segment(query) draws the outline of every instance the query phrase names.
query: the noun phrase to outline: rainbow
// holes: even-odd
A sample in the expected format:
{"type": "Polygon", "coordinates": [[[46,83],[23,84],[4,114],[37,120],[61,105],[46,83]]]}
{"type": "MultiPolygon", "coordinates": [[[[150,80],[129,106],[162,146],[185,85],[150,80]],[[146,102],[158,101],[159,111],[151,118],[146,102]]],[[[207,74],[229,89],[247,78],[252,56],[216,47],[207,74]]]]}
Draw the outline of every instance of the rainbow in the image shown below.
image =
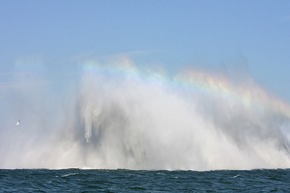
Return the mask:
{"type": "Polygon", "coordinates": [[[188,70],[177,75],[172,78],[158,72],[145,69],[138,69],[128,57],[122,57],[121,60],[115,60],[110,63],[101,64],[93,60],[89,60],[83,63],[82,64],[85,74],[95,75],[104,77],[117,78],[123,78],[125,77],[131,79],[132,81],[141,80],[150,82],[152,84],[162,84],[189,90],[196,91],[196,90],[208,93],[213,95],[217,95],[237,101],[245,106],[251,107],[255,107],[268,110],[277,114],[281,115],[287,119],[290,119],[290,105],[286,102],[268,92],[260,86],[254,83],[254,81],[249,81],[245,84],[236,84],[223,74],[211,73],[200,70],[188,70]]]}
{"type": "Polygon", "coordinates": [[[201,71],[195,71],[191,70],[181,74],[176,77],[176,81],[180,84],[187,87],[196,87],[204,91],[213,93],[217,93],[223,96],[231,98],[240,101],[243,105],[248,106],[257,106],[261,108],[268,109],[277,113],[283,115],[289,119],[290,119],[290,105],[286,102],[273,95],[272,95],[261,87],[256,85],[252,80],[250,84],[249,83],[244,85],[239,84],[235,84],[232,82],[225,76],[217,74],[211,74],[207,72],[201,71]]]}

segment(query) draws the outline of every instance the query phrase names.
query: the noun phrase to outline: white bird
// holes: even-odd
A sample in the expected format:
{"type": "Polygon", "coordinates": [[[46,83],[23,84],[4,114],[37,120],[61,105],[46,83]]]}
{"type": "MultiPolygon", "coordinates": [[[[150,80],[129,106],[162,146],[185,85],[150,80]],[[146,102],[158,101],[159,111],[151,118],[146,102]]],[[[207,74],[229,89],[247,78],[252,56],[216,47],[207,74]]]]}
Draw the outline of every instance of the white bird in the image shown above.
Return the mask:
{"type": "Polygon", "coordinates": [[[20,125],[20,121],[19,119],[16,123],[16,126],[19,126],[20,125]]]}

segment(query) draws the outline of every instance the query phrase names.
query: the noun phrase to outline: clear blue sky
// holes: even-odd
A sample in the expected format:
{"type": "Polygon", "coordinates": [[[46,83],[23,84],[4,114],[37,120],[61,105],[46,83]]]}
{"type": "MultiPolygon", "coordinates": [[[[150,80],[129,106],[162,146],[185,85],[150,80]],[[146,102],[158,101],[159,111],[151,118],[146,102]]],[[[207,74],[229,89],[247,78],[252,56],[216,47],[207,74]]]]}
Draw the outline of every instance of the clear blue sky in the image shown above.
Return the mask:
{"type": "Polygon", "coordinates": [[[11,0],[0,0],[0,76],[13,70],[17,60],[27,57],[41,56],[47,65],[54,65],[57,72],[59,63],[67,58],[83,53],[92,53],[99,56],[121,53],[140,51],[151,53],[139,58],[140,63],[150,62],[163,64],[168,71],[177,71],[185,67],[200,67],[212,70],[234,69],[233,71],[245,70],[260,84],[290,102],[290,1],[284,0],[242,0],[238,1],[226,0],[139,0],[94,0],[81,1],[67,0],[60,1],[28,0],[19,1],[11,0]]]}

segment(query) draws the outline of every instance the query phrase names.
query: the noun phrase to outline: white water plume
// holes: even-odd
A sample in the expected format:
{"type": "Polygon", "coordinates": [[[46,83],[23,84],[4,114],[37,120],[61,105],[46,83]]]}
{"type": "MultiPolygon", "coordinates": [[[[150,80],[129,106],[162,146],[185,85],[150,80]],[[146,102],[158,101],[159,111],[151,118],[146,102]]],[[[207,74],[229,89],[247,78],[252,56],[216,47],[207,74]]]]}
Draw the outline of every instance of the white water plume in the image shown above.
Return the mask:
{"type": "MultiPolygon", "coordinates": [[[[140,169],[179,169],[202,170],[225,169],[280,168],[290,167],[289,147],[289,116],[287,107],[282,111],[276,106],[267,105],[272,101],[256,102],[262,100],[260,95],[249,85],[242,85],[252,96],[246,103],[233,95],[225,95],[217,90],[213,91],[204,91],[200,88],[194,88],[183,86],[178,82],[165,77],[153,75],[130,65],[130,70],[119,66],[94,66],[92,71],[82,71],[79,78],[73,81],[64,81],[70,86],[59,88],[40,86],[27,88],[23,90],[7,89],[1,92],[1,97],[5,103],[1,103],[6,110],[1,110],[0,151],[0,168],[85,168],[108,169],[117,168],[140,169]],[[16,128],[14,123],[21,115],[21,125],[16,128]]],[[[226,87],[229,94],[236,91],[226,87]]]]}

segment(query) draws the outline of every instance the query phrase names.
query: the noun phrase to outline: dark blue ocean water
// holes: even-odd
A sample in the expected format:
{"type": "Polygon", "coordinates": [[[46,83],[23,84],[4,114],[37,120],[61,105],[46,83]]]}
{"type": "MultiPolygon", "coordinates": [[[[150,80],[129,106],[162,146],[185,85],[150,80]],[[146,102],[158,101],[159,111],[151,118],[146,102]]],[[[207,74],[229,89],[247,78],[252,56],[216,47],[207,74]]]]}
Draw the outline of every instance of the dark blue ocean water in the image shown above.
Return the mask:
{"type": "Polygon", "coordinates": [[[0,170],[0,191],[3,192],[127,192],[216,192],[290,192],[290,169],[266,170],[232,171],[233,170],[210,171],[203,172],[191,171],[144,171],[122,170],[92,170],[70,169],[58,170],[36,169],[19,169],[15,170],[0,170]]]}

